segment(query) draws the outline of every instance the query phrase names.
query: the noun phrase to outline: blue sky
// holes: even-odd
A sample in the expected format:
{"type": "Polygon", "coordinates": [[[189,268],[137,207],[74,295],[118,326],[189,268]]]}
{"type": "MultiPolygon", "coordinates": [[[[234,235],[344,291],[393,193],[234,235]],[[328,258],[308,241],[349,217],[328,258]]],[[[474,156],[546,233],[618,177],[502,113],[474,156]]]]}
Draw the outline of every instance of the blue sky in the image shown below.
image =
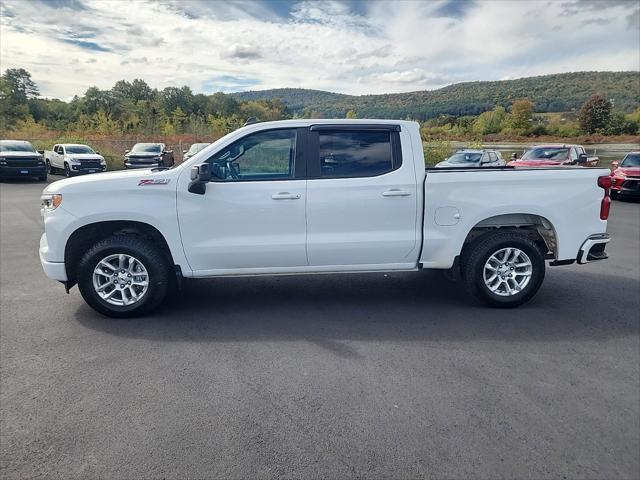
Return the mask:
{"type": "Polygon", "coordinates": [[[496,80],[570,71],[599,70],[640,70],[640,2],[628,0],[507,0],[357,1],[225,0],[2,0],[0,8],[0,69],[20,67],[30,70],[43,95],[67,99],[93,86],[109,88],[119,79],[143,78],[154,87],[189,85],[196,92],[234,91],[284,87],[314,88],[352,94],[384,93],[430,89],[461,81],[496,80]]]}

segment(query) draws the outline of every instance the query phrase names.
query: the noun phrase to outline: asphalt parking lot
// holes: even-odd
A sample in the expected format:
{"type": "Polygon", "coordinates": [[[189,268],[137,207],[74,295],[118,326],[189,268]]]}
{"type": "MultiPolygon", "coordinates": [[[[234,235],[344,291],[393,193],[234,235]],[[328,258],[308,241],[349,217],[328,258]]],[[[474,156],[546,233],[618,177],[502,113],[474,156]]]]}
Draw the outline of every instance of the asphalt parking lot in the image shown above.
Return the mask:
{"type": "Polygon", "coordinates": [[[613,236],[607,261],[589,265],[548,268],[546,282],[532,303],[512,311],[486,309],[471,303],[457,285],[444,280],[437,272],[260,278],[216,279],[190,283],[154,316],[131,320],[114,320],[100,316],[86,306],[75,288],[66,296],[63,286],[45,278],[36,255],[42,227],[38,206],[42,183],[0,183],[0,416],[1,478],[292,478],[640,478],[640,203],[614,202],[609,230],[613,236]]]}

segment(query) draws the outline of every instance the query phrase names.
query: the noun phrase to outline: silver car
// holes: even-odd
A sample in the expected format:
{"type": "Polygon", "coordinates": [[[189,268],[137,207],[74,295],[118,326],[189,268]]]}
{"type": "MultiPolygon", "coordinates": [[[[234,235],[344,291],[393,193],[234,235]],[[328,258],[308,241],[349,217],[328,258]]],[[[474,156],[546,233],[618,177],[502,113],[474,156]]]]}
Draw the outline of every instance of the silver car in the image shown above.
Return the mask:
{"type": "Polygon", "coordinates": [[[436,165],[437,168],[450,168],[454,167],[461,168],[488,167],[492,167],[505,166],[506,164],[499,151],[495,150],[473,149],[466,149],[464,150],[459,150],[445,160],[436,165]]]}
{"type": "Polygon", "coordinates": [[[183,160],[186,160],[190,158],[211,144],[209,143],[193,143],[189,149],[190,150],[184,150],[183,153],[184,155],[183,160]]]}

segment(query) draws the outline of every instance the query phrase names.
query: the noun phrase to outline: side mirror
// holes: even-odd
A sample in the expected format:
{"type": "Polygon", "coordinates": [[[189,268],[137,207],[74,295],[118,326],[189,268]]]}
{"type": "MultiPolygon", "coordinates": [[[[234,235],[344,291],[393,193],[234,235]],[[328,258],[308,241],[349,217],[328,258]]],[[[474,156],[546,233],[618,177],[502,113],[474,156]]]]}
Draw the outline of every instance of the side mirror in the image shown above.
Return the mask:
{"type": "Polygon", "coordinates": [[[125,149],[125,154],[129,153],[131,151],[127,149],[126,151],[125,149]]]}
{"type": "Polygon", "coordinates": [[[42,155],[44,155],[44,150],[37,150],[37,154],[38,153],[42,155]]]}
{"type": "Polygon", "coordinates": [[[203,195],[206,191],[206,184],[212,179],[211,168],[210,164],[204,163],[192,167],[190,174],[191,181],[188,188],[189,192],[203,195]]]}
{"type": "Polygon", "coordinates": [[[619,167],[620,163],[620,161],[616,160],[611,163],[611,168],[613,169],[617,169],[619,167]]]}
{"type": "Polygon", "coordinates": [[[588,159],[587,155],[583,153],[584,154],[579,154],[577,159],[577,163],[581,164],[582,163],[586,163],[588,159]]]}
{"type": "Polygon", "coordinates": [[[185,154],[187,153],[187,150],[183,150],[182,153],[185,154]]]}
{"type": "Polygon", "coordinates": [[[517,160],[518,158],[518,154],[515,152],[511,154],[511,159],[513,160],[517,160]]]}
{"type": "Polygon", "coordinates": [[[100,152],[99,151],[95,151],[95,154],[100,155],[100,152]]]}

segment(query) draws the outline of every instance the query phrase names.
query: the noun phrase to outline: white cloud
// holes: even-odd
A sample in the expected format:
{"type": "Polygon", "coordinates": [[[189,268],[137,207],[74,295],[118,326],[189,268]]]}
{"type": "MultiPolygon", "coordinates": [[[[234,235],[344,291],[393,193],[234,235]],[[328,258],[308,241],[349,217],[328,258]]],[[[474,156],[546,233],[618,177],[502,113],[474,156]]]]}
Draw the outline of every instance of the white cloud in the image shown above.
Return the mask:
{"type": "Polygon", "coordinates": [[[353,11],[353,4],[337,2],[302,2],[291,5],[288,12],[274,12],[264,4],[247,1],[210,2],[195,0],[136,1],[102,0],[58,0],[56,7],[35,1],[3,0],[0,28],[0,68],[24,67],[31,72],[44,95],[66,98],[83,92],[91,85],[109,89],[119,79],[142,78],[155,87],[187,84],[196,92],[204,91],[290,87],[316,88],[355,94],[407,91],[438,87],[456,81],[488,80],[581,70],[640,70],[637,3],[631,2],[599,2],[600,8],[582,7],[574,1],[479,1],[464,4],[464,8],[445,0],[427,2],[407,1],[361,3],[359,12],[353,11]]]}

